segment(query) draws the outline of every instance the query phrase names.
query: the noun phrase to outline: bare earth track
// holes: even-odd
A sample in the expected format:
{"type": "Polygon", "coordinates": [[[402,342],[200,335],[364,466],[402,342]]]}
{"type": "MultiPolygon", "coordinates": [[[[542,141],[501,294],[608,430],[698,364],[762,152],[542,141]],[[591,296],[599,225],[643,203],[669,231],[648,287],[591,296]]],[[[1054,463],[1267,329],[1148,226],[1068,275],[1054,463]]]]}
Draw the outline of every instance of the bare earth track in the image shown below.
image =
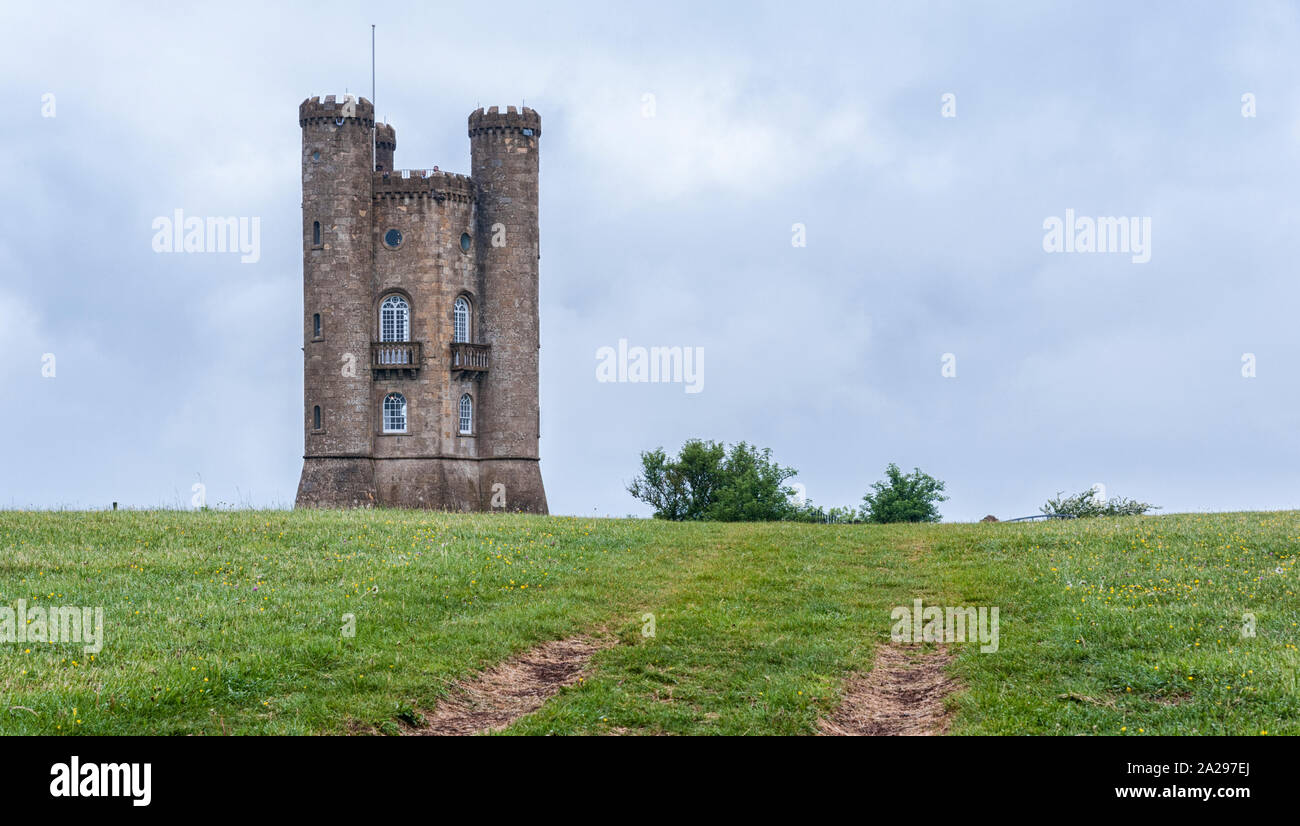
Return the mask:
{"type": "Polygon", "coordinates": [[[946,675],[945,668],[952,658],[942,647],[926,651],[919,647],[883,644],[878,647],[872,671],[852,677],[846,685],[842,703],[831,716],[820,721],[819,728],[822,735],[863,736],[934,735],[946,732],[950,715],[945,712],[944,698],[959,687],[946,675]]]}
{"type": "Polygon", "coordinates": [[[502,730],[520,718],[536,710],[564,687],[579,682],[586,670],[590,658],[597,652],[614,644],[614,638],[599,639],[580,636],[542,644],[477,676],[454,686],[449,696],[432,711],[424,714],[426,726],[406,729],[406,734],[426,736],[470,735],[502,730]]]}

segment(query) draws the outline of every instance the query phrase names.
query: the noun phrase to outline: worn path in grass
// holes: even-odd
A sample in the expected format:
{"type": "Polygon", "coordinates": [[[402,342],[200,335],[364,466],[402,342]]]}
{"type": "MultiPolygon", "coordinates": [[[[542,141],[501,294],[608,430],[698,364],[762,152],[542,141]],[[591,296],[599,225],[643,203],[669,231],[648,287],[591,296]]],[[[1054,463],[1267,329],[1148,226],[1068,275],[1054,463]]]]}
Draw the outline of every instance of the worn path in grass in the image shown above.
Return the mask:
{"type": "Polygon", "coordinates": [[[470,735],[499,731],[540,707],[562,689],[580,683],[594,654],[613,643],[611,639],[580,636],[564,640],[547,642],[456,685],[434,710],[422,713],[418,725],[408,726],[408,734],[429,736],[470,735]]]}
{"type": "Polygon", "coordinates": [[[565,692],[505,731],[513,735],[552,732],[646,734],[808,734],[816,732],[819,720],[837,707],[847,675],[870,670],[877,644],[887,640],[890,609],[920,593],[928,593],[924,570],[913,562],[911,544],[892,528],[852,532],[812,531],[794,525],[752,525],[734,534],[732,543],[716,549],[708,563],[695,566],[668,592],[659,594],[642,607],[655,619],[651,637],[641,616],[623,626],[623,644],[600,655],[597,666],[578,692],[565,692]]]}
{"type": "Polygon", "coordinates": [[[820,733],[827,735],[860,736],[936,735],[946,733],[951,714],[945,707],[945,700],[959,688],[945,671],[951,658],[945,649],[937,647],[927,650],[919,646],[900,646],[888,644],[879,646],[871,672],[855,676],[846,684],[842,704],[818,724],[820,733]]]}

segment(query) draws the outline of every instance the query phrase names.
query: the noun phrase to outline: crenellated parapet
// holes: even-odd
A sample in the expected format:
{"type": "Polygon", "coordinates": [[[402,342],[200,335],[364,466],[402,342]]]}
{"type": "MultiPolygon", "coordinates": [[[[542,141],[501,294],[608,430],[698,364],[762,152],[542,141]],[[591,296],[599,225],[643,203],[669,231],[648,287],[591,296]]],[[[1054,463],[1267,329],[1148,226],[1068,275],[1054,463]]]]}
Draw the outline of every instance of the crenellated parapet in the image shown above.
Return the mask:
{"type": "Polygon", "coordinates": [[[426,197],[440,202],[449,200],[455,203],[471,203],[474,199],[474,188],[472,179],[468,176],[448,172],[431,170],[395,170],[391,172],[376,172],[374,176],[374,195],[375,199],[398,197],[426,197]]]}
{"type": "Polygon", "coordinates": [[[376,135],[375,139],[377,148],[392,151],[396,149],[397,145],[394,127],[385,123],[381,123],[376,126],[376,135]]]}
{"type": "Polygon", "coordinates": [[[521,111],[509,105],[504,113],[496,105],[487,109],[479,108],[470,115],[468,121],[468,133],[471,138],[487,134],[519,133],[529,137],[541,136],[541,116],[531,108],[523,107],[521,111]]]}
{"type": "Polygon", "coordinates": [[[299,109],[299,124],[304,127],[310,124],[331,123],[339,127],[352,123],[370,130],[374,125],[374,106],[368,99],[346,95],[340,100],[333,95],[322,97],[318,96],[308,98],[301,103],[299,109]]]}

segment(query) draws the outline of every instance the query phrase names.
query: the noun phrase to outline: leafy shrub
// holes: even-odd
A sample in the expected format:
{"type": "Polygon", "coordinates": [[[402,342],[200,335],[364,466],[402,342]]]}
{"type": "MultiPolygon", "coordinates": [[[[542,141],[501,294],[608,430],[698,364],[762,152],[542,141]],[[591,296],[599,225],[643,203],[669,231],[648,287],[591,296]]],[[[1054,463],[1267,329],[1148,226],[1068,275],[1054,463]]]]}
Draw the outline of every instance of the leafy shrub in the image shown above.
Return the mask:
{"type": "Polygon", "coordinates": [[[1072,496],[1063,497],[1063,492],[1059,492],[1039,509],[1042,513],[1052,515],[1062,515],[1080,517],[1142,515],[1151,510],[1159,510],[1159,506],[1118,497],[1103,501],[1092,488],[1072,496]]]}
{"type": "Polygon", "coordinates": [[[886,470],[887,479],[873,483],[873,491],[863,496],[862,517],[864,521],[874,523],[913,522],[937,522],[941,519],[937,504],[949,498],[943,495],[944,483],[915,468],[911,474],[903,474],[895,463],[890,463],[886,470]]]}
{"type": "Polygon", "coordinates": [[[791,518],[799,508],[789,500],[794,490],[783,483],[797,473],[793,468],[781,467],[772,460],[770,449],[759,449],[740,441],[728,451],[723,443],[693,439],[686,442],[674,460],[660,448],[641,453],[642,472],[627,488],[632,495],[655,509],[654,517],[676,521],[704,520],[715,521],[775,521],[791,518]]]}

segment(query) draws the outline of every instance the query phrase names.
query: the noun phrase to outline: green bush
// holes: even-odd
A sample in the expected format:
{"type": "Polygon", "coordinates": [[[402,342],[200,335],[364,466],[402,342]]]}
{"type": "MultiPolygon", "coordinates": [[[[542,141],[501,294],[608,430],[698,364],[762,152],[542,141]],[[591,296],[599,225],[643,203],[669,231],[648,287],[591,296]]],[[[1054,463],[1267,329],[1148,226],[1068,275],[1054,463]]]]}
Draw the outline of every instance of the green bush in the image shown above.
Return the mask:
{"type": "Polygon", "coordinates": [[[862,517],[864,521],[874,523],[919,522],[939,522],[940,518],[937,504],[949,498],[943,495],[944,483],[915,468],[911,474],[903,474],[895,463],[890,463],[886,470],[887,479],[873,483],[873,491],[863,496],[862,517]]]}
{"type": "Polygon", "coordinates": [[[1143,515],[1148,511],[1161,509],[1151,504],[1117,497],[1102,501],[1091,488],[1073,496],[1063,497],[1063,492],[1059,492],[1039,509],[1046,514],[1080,517],[1143,515]]]}
{"type": "Polygon", "coordinates": [[[686,442],[674,460],[660,448],[641,453],[642,472],[627,488],[634,497],[654,508],[656,518],[678,521],[704,520],[713,521],[775,521],[793,518],[800,508],[789,500],[794,490],[783,483],[797,472],[792,468],[781,467],[772,460],[770,449],[759,449],[742,442],[736,444],[728,451],[723,443],[693,439],[686,442]]]}

